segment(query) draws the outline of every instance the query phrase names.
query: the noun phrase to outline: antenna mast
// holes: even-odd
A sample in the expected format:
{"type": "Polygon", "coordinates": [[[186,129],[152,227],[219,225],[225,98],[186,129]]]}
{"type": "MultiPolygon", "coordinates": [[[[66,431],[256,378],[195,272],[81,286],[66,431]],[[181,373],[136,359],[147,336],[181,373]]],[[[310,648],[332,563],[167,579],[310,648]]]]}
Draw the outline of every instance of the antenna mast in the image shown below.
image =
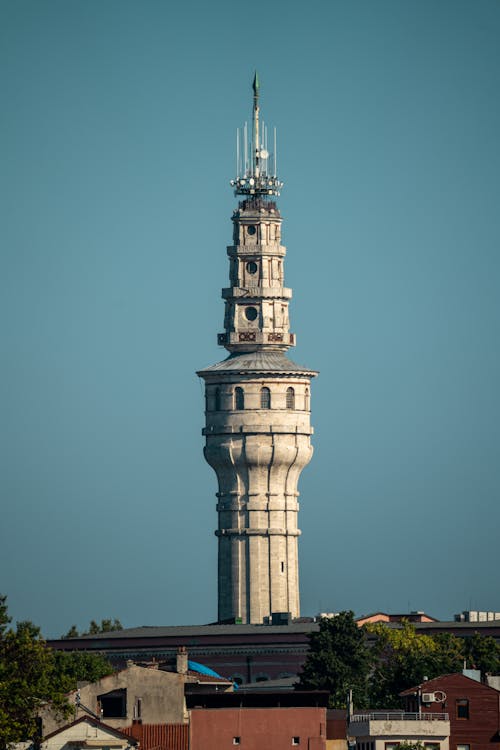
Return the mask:
{"type": "Polygon", "coordinates": [[[257,71],[255,73],[252,85],[253,96],[252,131],[250,135],[247,123],[243,126],[243,164],[240,164],[241,147],[239,140],[239,130],[237,135],[236,178],[230,181],[236,195],[250,195],[269,200],[272,196],[279,196],[283,183],[277,178],[276,137],[276,128],[274,128],[274,154],[270,155],[267,150],[268,140],[268,128],[262,123],[262,136],[260,132],[260,108],[259,104],[260,92],[260,85],[257,71]],[[275,167],[271,175],[272,164],[275,167]]]}

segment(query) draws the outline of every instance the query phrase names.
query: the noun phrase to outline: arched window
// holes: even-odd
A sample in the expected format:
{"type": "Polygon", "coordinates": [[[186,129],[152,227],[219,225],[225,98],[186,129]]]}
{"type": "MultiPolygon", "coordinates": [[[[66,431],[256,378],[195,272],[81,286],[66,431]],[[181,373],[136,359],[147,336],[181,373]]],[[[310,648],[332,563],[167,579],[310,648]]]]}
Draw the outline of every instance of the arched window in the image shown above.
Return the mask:
{"type": "Polygon", "coordinates": [[[309,388],[306,387],[305,392],[305,410],[308,411],[310,410],[310,395],[309,388]]]}
{"type": "Polygon", "coordinates": [[[235,409],[238,410],[243,410],[244,408],[244,393],[243,388],[239,387],[236,387],[234,393],[235,409]]]}
{"type": "Polygon", "coordinates": [[[221,398],[220,389],[218,386],[215,390],[215,410],[220,412],[221,408],[221,398]]]}
{"type": "Polygon", "coordinates": [[[295,392],[293,388],[289,387],[286,392],[286,408],[289,409],[295,409],[295,392]]]}
{"type": "Polygon", "coordinates": [[[264,409],[270,409],[271,407],[271,393],[269,388],[267,387],[262,387],[261,390],[261,408],[264,409]]]}

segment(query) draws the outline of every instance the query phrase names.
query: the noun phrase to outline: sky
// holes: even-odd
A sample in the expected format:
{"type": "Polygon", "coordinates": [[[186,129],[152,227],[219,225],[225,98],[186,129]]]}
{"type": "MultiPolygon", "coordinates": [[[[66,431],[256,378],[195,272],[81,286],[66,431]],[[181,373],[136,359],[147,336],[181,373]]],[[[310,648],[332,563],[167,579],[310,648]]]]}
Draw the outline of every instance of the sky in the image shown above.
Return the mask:
{"type": "Polygon", "coordinates": [[[314,457],[300,479],[300,566],[302,615],[351,609],[356,613],[424,611],[443,620],[469,608],[500,611],[497,565],[500,518],[500,257],[500,3],[493,0],[331,0],[256,2],[136,0],[4,0],[0,1],[0,197],[3,217],[0,226],[0,586],[14,620],[33,620],[48,638],[103,618],[117,617],[124,626],[209,623],[217,617],[216,478],[203,455],[204,392],[195,371],[226,357],[215,341],[224,321],[220,291],[228,281],[226,246],[231,242],[236,128],[250,117],[253,72],[259,70],[262,117],[278,130],[278,172],[285,185],[278,203],[283,216],[286,285],[294,289],[290,325],[298,339],[290,358],[321,372],[311,391],[314,457]]]}

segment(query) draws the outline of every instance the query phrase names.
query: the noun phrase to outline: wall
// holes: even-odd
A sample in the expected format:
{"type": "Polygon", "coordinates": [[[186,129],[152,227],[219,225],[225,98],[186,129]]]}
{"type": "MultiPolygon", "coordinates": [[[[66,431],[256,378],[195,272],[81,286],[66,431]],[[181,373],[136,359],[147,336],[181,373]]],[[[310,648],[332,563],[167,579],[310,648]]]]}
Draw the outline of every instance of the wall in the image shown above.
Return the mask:
{"type": "Polygon", "coordinates": [[[267,708],[248,708],[226,708],[214,709],[194,708],[190,711],[191,719],[191,737],[190,750],[233,750],[236,746],[233,739],[239,737],[242,750],[263,750],[267,748],[274,750],[289,750],[293,745],[292,737],[300,738],[297,749],[309,750],[313,747],[317,750],[326,750],[326,709],[313,707],[267,708]]]}
{"type": "MultiPolygon", "coordinates": [[[[114,718],[106,716],[102,719],[109,726],[120,729],[131,725],[134,718],[134,708],[137,704],[137,700],[141,699],[141,718],[144,723],[164,723],[179,724],[187,721],[184,698],[184,677],[176,673],[165,672],[132,665],[121,671],[80,688],[80,699],[82,704],[98,714],[98,695],[125,688],[127,692],[126,718],[114,718]]],[[[44,736],[67,723],[49,713],[44,713],[42,717],[43,725],[44,736]]],[[[78,709],[74,719],[86,714],[80,709],[78,709]]],[[[71,693],[69,699],[74,705],[76,693],[71,693]]]]}

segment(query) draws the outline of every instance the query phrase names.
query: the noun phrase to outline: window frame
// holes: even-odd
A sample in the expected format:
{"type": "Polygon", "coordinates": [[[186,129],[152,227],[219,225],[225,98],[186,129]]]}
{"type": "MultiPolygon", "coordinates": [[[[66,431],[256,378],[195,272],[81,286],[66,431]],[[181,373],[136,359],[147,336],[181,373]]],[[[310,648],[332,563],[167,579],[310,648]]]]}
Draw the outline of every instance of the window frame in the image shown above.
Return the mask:
{"type": "Polygon", "coordinates": [[[245,396],[244,389],[240,386],[236,386],[234,390],[234,411],[241,411],[245,409],[245,396]]]}
{"type": "Polygon", "coordinates": [[[465,698],[457,698],[455,706],[456,710],[456,719],[462,721],[470,720],[470,703],[469,699],[465,698]],[[460,709],[465,709],[467,716],[460,716],[460,709]]]}

